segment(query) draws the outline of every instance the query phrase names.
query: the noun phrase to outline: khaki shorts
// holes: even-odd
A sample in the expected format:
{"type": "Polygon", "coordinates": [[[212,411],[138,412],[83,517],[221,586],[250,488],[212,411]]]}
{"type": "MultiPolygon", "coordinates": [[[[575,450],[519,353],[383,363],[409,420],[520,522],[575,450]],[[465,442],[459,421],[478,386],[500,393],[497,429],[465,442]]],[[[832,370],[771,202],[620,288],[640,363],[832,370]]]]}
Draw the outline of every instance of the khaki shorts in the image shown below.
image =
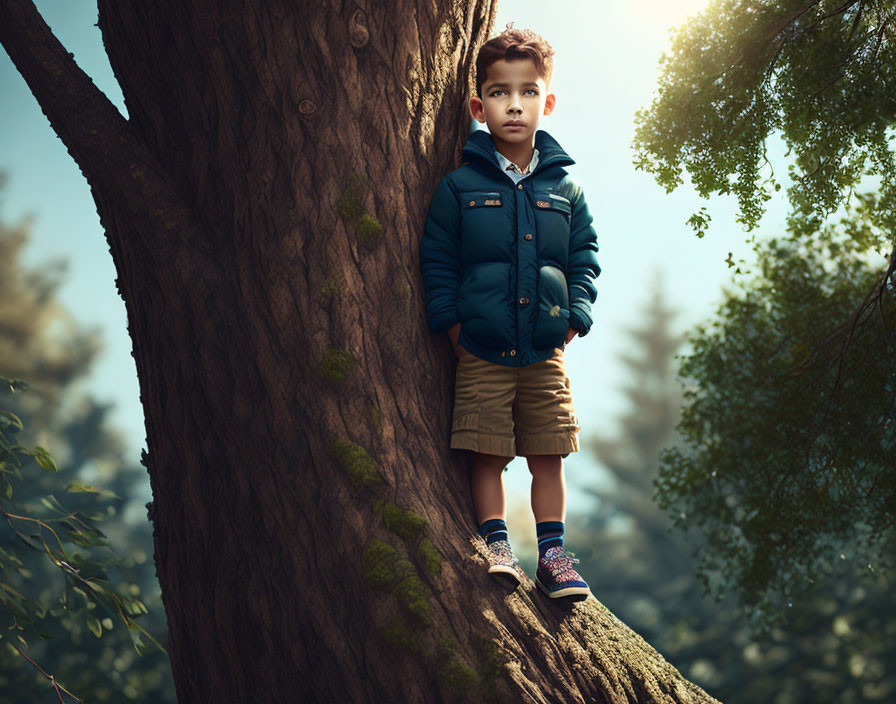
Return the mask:
{"type": "Polygon", "coordinates": [[[511,457],[533,454],[553,454],[565,457],[571,452],[579,451],[578,434],[580,430],[573,405],[569,378],[564,371],[563,348],[556,348],[552,358],[520,367],[508,367],[485,361],[461,347],[461,356],[458,361],[450,447],[488,454],[511,457]]]}

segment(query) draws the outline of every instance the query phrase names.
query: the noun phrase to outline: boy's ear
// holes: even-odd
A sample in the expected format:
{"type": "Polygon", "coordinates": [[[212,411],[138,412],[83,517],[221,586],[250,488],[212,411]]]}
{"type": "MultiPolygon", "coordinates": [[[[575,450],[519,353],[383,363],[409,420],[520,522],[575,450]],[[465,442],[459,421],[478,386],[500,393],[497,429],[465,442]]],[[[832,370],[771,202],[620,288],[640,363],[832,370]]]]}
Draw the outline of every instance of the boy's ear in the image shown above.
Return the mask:
{"type": "Polygon", "coordinates": [[[555,94],[551,93],[546,97],[544,112],[545,115],[549,115],[553,110],[556,103],[556,99],[555,94]]]}
{"type": "Polygon", "coordinates": [[[485,122],[484,106],[483,106],[481,98],[474,96],[470,100],[469,105],[471,114],[477,121],[481,123],[485,122]]]}

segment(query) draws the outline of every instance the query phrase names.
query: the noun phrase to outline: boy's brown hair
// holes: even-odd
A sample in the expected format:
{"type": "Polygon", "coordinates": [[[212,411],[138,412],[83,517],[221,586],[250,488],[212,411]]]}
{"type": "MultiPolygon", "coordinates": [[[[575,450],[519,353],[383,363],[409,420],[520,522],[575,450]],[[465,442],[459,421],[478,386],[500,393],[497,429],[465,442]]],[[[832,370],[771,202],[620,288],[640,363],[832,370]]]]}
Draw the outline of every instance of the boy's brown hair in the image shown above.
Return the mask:
{"type": "Polygon", "coordinates": [[[555,53],[550,44],[539,35],[527,29],[513,28],[514,22],[509,22],[503,32],[485,43],[479,50],[476,60],[476,95],[481,98],[482,85],[487,80],[487,67],[501,59],[509,61],[528,58],[534,61],[538,73],[549,87],[553,69],[553,57],[555,53]]]}

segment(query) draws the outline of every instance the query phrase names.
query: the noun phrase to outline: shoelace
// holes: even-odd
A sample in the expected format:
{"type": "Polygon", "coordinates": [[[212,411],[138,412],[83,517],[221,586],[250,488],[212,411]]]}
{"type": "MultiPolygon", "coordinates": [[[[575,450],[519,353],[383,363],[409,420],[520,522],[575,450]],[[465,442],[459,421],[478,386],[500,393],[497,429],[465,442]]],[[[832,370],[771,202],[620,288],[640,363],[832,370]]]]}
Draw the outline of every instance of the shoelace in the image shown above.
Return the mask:
{"type": "Polygon", "coordinates": [[[514,565],[519,563],[519,561],[513,553],[508,540],[499,540],[493,542],[488,545],[490,552],[500,561],[514,564],[514,565]]]}
{"type": "Polygon", "coordinates": [[[542,561],[545,566],[548,567],[552,575],[556,579],[562,575],[569,579],[580,579],[579,575],[572,567],[572,565],[580,562],[579,558],[573,557],[574,553],[568,552],[559,547],[554,547],[547,550],[542,561]]]}

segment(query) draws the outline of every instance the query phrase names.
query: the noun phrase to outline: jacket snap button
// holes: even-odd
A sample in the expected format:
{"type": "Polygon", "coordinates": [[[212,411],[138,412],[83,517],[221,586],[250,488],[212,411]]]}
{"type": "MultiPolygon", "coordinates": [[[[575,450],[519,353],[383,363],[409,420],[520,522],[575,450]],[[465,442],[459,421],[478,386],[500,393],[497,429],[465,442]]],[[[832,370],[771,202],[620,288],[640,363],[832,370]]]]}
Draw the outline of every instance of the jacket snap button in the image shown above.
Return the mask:
{"type": "Polygon", "coordinates": [[[513,349],[509,351],[511,356],[515,356],[516,355],[516,351],[517,350],[513,349]]]}
{"type": "Polygon", "coordinates": [[[519,299],[519,303],[522,305],[524,305],[528,303],[529,301],[530,300],[526,297],[522,297],[519,299]]]}
{"type": "Polygon", "coordinates": [[[469,207],[470,205],[471,207],[475,205],[475,200],[471,200],[469,203],[469,207]]]}
{"type": "Polygon", "coordinates": [[[526,233],[524,237],[527,240],[531,240],[533,236],[532,235],[531,233],[526,233]]]}
{"type": "Polygon", "coordinates": [[[521,190],[523,189],[523,185],[522,184],[518,184],[518,189],[521,190]]]}

